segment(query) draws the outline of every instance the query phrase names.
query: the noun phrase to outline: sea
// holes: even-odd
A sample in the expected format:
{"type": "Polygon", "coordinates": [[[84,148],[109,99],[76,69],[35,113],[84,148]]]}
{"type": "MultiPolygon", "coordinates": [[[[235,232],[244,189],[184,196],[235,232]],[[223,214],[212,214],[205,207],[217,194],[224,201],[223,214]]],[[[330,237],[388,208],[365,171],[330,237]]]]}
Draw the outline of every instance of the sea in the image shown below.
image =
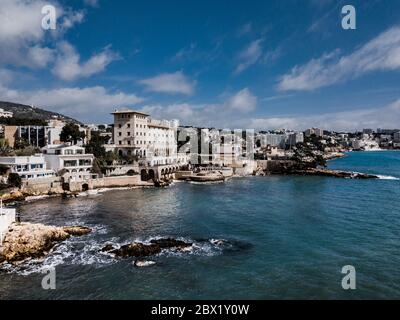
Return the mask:
{"type": "Polygon", "coordinates": [[[56,197],[21,203],[17,207],[23,221],[56,225],[82,225],[91,227],[94,231],[86,236],[72,238],[60,244],[45,258],[28,261],[16,266],[4,265],[0,268],[0,299],[400,299],[400,152],[388,151],[347,153],[346,157],[330,161],[328,167],[334,169],[349,170],[380,175],[378,180],[357,180],[326,177],[298,176],[278,176],[234,178],[220,184],[193,184],[180,181],[166,188],[104,190],[98,194],[67,199],[56,197]],[[147,267],[134,267],[134,258],[116,258],[100,250],[107,244],[117,246],[136,241],[147,242],[153,238],[173,237],[193,243],[193,249],[187,252],[167,251],[146,259],[156,263],[147,267]],[[341,283],[346,274],[342,272],[344,266],[353,266],[356,288],[345,290],[341,283]],[[45,290],[42,286],[43,279],[50,272],[55,272],[55,290],[45,290]]]}

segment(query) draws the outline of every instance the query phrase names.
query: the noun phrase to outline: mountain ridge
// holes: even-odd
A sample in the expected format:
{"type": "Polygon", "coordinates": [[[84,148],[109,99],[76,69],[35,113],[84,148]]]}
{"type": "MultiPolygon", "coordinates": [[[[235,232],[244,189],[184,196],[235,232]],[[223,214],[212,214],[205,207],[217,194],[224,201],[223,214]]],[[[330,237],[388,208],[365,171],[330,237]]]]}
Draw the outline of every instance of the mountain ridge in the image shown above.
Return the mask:
{"type": "Polygon", "coordinates": [[[57,120],[55,119],[62,120],[68,122],[72,122],[78,124],[82,124],[81,122],[73,118],[66,116],[62,114],[46,110],[40,107],[26,105],[7,101],[0,101],[0,106],[4,111],[8,111],[13,112],[13,117],[19,119],[26,119],[49,120],[57,120]]]}

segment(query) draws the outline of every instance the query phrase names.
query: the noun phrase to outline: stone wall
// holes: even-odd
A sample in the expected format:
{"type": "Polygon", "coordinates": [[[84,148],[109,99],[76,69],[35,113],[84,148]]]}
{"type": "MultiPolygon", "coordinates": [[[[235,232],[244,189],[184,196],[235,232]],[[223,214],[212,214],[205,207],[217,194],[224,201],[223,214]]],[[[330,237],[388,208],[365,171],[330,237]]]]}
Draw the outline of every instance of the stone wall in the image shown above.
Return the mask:
{"type": "Polygon", "coordinates": [[[257,167],[269,173],[281,173],[285,168],[293,166],[295,162],[291,160],[258,160],[257,163],[257,167]]]}
{"type": "Polygon", "coordinates": [[[39,195],[39,194],[52,193],[61,193],[63,192],[62,183],[61,179],[58,177],[52,177],[54,178],[49,178],[33,179],[26,181],[24,181],[22,185],[21,190],[24,194],[39,195]]]}
{"type": "Polygon", "coordinates": [[[135,172],[139,173],[139,166],[136,164],[132,165],[128,165],[114,166],[111,168],[107,168],[106,172],[106,176],[118,176],[125,175],[129,172],[128,171],[132,170],[135,172]]]}

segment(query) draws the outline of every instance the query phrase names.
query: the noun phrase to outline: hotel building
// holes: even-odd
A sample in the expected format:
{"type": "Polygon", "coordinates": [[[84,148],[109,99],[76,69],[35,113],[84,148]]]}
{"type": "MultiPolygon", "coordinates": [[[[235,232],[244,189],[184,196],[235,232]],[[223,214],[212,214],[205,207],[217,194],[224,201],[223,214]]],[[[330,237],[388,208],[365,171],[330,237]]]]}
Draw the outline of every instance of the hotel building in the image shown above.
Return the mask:
{"type": "Polygon", "coordinates": [[[120,155],[133,155],[138,157],[140,163],[149,166],[175,164],[178,162],[177,152],[176,133],[179,123],[177,120],[168,121],[164,120],[157,120],[151,119],[149,115],[139,111],[129,110],[116,110],[112,114],[114,117],[114,124],[113,139],[115,147],[120,155]]]}

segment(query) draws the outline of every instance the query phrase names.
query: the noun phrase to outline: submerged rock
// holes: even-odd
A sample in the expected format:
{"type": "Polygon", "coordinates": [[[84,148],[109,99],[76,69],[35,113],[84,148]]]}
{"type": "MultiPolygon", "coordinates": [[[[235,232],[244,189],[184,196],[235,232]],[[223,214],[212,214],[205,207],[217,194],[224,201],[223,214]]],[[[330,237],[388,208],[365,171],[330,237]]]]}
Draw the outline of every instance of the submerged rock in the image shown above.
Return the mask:
{"type": "Polygon", "coordinates": [[[115,249],[113,245],[109,244],[108,244],[102,248],[101,251],[102,252],[108,252],[115,249]]]}
{"type": "Polygon", "coordinates": [[[12,229],[5,236],[2,247],[0,249],[0,257],[3,256],[3,261],[12,262],[16,262],[31,258],[38,258],[43,256],[47,253],[59,242],[66,240],[72,235],[80,235],[88,233],[90,229],[83,227],[68,227],[65,231],[63,227],[48,226],[41,224],[21,223],[12,225],[12,229]]]}
{"type": "Polygon", "coordinates": [[[187,243],[183,241],[170,238],[164,239],[155,239],[150,241],[150,244],[146,244],[138,242],[133,243],[124,245],[117,249],[110,245],[105,246],[101,251],[111,253],[118,257],[144,257],[158,254],[164,249],[181,249],[191,247],[193,243],[187,243]]]}

